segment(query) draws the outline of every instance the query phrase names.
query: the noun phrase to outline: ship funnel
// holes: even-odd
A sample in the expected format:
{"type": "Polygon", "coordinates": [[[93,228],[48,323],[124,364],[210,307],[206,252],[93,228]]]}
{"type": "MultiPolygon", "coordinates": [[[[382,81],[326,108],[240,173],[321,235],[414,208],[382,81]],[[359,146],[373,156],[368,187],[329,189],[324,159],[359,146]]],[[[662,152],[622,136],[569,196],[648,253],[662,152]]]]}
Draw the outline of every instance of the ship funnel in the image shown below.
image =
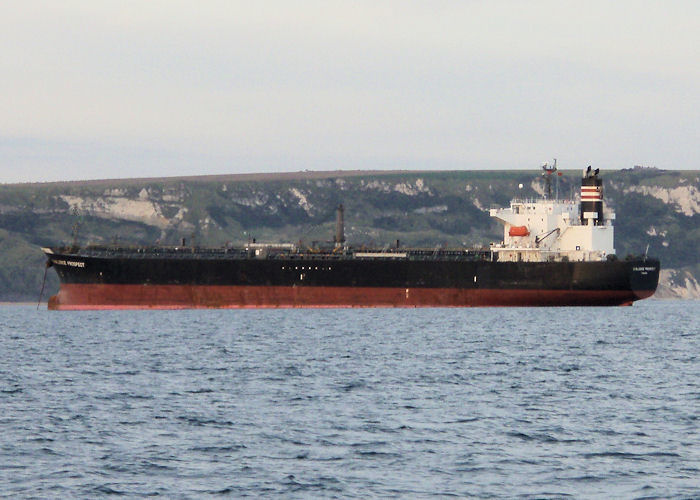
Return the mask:
{"type": "Polygon", "coordinates": [[[344,208],[342,204],[337,207],[336,214],[336,219],[335,242],[335,247],[337,248],[343,246],[345,242],[344,227],[344,208]]]}
{"type": "Polygon", "coordinates": [[[595,225],[604,225],[603,208],[603,197],[602,178],[599,177],[599,168],[592,171],[590,165],[584,172],[581,184],[580,220],[582,225],[594,224],[595,225]]]}

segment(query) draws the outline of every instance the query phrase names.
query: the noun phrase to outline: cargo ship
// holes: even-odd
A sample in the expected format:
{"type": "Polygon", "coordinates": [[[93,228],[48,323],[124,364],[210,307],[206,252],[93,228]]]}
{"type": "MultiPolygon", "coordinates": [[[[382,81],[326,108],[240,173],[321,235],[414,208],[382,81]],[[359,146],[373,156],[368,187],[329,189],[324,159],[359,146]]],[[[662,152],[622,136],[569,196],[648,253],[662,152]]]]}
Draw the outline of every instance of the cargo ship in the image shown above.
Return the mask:
{"type": "Polygon", "coordinates": [[[327,247],[306,248],[293,244],[251,242],[240,247],[202,248],[186,246],[126,247],[91,246],[42,248],[47,257],[47,266],[55,268],[60,280],[59,293],[49,299],[49,310],[122,309],[354,307],[572,306],[600,306],[629,305],[654,294],[658,283],[660,264],[657,259],[644,257],[616,258],[614,246],[614,213],[604,206],[602,179],[597,169],[584,168],[579,200],[561,200],[552,195],[552,179],[557,173],[556,164],[543,166],[546,188],[544,196],[538,200],[514,199],[507,208],[490,209],[490,215],[503,224],[503,240],[484,248],[425,249],[396,246],[378,248],[352,247],[345,242],[343,206],[338,207],[334,239],[327,247]]]}

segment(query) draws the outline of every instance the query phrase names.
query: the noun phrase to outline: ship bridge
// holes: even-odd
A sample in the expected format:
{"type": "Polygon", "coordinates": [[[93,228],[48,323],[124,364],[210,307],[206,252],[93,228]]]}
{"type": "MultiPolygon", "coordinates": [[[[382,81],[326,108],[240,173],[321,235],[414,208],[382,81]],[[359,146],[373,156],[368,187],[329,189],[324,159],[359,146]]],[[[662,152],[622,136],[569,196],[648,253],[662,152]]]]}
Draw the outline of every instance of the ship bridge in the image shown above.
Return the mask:
{"type": "Polygon", "coordinates": [[[497,208],[489,210],[491,215],[504,225],[504,236],[502,242],[491,245],[491,250],[498,255],[498,261],[600,261],[615,253],[613,222],[616,216],[612,211],[604,209],[602,201],[602,187],[597,170],[593,173],[589,170],[584,172],[581,195],[578,200],[538,199],[513,199],[508,208],[497,208]],[[591,195],[590,182],[586,179],[594,179],[597,183],[595,194],[591,195]],[[596,196],[594,205],[580,202],[589,200],[592,196],[596,196]]]}

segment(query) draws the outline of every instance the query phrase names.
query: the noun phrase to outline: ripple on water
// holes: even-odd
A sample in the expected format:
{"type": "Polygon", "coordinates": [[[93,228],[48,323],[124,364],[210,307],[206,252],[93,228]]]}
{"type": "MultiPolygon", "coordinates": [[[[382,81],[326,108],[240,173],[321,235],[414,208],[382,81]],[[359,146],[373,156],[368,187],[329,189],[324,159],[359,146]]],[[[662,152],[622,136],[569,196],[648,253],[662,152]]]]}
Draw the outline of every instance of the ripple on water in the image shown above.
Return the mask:
{"type": "Polygon", "coordinates": [[[629,308],[197,311],[106,311],[98,313],[50,313],[33,308],[0,307],[0,431],[0,485],[8,497],[197,497],[201,496],[396,497],[558,498],[571,497],[693,497],[698,495],[698,363],[700,302],[647,301],[629,308]]]}

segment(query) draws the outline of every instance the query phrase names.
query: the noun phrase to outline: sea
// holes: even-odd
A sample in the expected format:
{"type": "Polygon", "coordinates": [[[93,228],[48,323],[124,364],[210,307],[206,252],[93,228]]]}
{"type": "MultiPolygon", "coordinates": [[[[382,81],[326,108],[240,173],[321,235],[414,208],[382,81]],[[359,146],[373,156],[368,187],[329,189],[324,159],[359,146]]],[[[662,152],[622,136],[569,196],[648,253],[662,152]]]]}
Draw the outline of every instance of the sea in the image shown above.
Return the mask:
{"type": "Polygon", "coordinates": [[[319,498],[700,498],[700,301],[650,300],[627,307],[598,308],[324,309],[50,312],[43,306],[0,306],[0,497],[7,498],[227,498],[252,497],[319,498]]]}

